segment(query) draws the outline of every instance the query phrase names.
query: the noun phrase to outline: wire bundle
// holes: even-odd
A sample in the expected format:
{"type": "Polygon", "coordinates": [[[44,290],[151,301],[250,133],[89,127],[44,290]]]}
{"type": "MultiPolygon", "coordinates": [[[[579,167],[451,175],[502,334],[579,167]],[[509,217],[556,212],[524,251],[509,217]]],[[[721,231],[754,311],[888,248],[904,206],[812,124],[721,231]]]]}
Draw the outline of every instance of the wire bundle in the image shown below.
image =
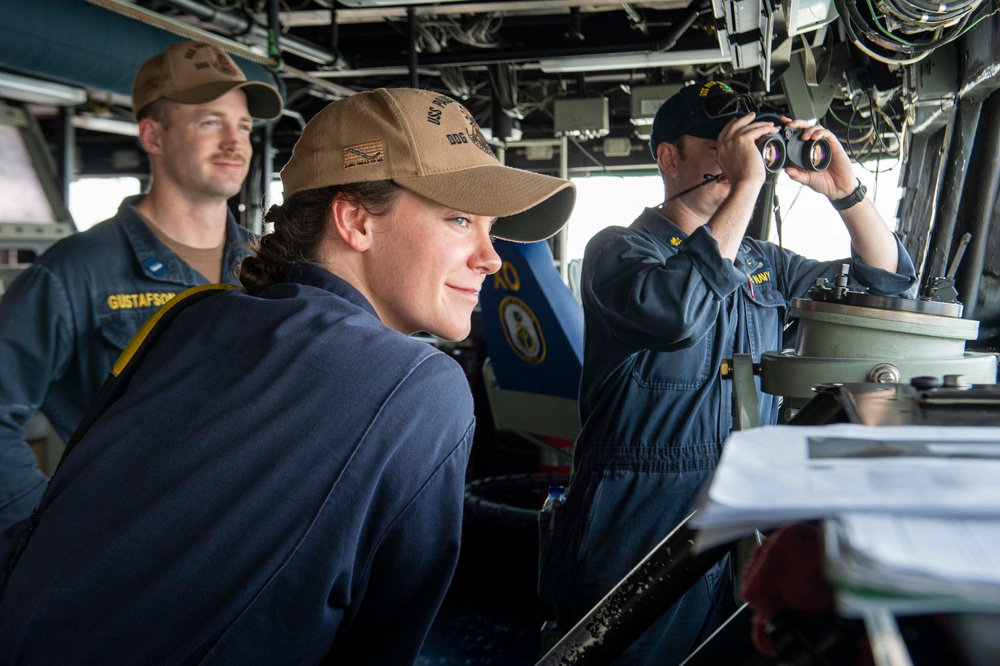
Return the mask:
{"type": "Polygon", "coordinates": [[[841,141],[852,160],[860,164],[864,164],[874,159],[878,163],[883,157],[894,158],[896,162],[884,167],[877,164],[875,172],[890,171],[900,159],[903,139],[902,132],[890,115],[876,103],[870,90],[865,90],[863,95],[859,95],[847,119],[843,119],[844,110],[839,113],[831,106],[828,113],[835,121],[846,128],[841,136],[841,141]],[[863,97],[867,102],[867,117],[863,116],[861,103],[863,97]],[[894,142],[886,140],[888,134],[894,138],[894,142]]]}
{"type": "Polygon", "coordinates": [[[465,25],[455,17],[436,17],[418,22],[417,27],[418,34],[416,48],[418,52],[429,53],[439,53],[452,41],[466,46],[485,49],[496,48],[500,45],[497,34],[502,23],[502,17],[492,14],[486,14],[465,25]]]}
{"type": "Polygon", "coordinates": [[[956,39],[991,14],[990,5],[986,0],[960,0],[949,2],[937,2],[926,0],[834,0],[849,38],[860,50],[876,60],[890,64],[912,64],[922,59],[935,49],[956,39]]]}
{"type": "Polygon", "coordinates": [[[882,0],[879,4],[889,16],[899,21],[901,31],[905,33],[920,33],[935,29],[952,27],[963,22],[967,22],[972,13],[981,4],[982,0],[969,0],[947,3],[934,3],[921,0],[882,0]]]}

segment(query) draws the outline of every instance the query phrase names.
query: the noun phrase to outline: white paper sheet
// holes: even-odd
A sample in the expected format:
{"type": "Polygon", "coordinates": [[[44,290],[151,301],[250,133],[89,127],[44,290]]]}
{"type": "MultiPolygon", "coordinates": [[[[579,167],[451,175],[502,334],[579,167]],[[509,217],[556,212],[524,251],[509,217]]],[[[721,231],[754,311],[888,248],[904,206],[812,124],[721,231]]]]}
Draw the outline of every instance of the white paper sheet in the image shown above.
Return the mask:
{"type": "Polygon", "coordinates": [[[849,511],[875,511],[934,516],[1000,516],[1000,428],[909,426],[878,427],[844,424],[808,427],[772,426],[736,432],[725,445],[719,465],[690,524],[698,530],[697,547],[703,548],[791,521],[818,519],[849,511]]]}
{"type": "Polygon", "coordinates": [[[888,608],[898,613],[919,612],[952,612],[964,610],[1000,610],[1000,518],[952,518],[851,512],[824,521],[827,576],[835,586],[841,611],[850,614],[859,614],[872,607],[888,608]]]}

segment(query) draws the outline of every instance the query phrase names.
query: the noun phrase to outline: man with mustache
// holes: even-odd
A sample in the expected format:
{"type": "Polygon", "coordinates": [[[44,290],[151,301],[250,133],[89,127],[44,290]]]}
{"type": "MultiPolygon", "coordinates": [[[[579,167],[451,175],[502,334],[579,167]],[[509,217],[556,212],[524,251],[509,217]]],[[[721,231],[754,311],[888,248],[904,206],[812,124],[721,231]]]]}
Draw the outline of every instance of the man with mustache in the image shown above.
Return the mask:
{"type": "Polygon", "coordinates": [[[0,302],[0,414],[0,530],[30,514],[47,484],[25,439],[25,423],[38,411],[44,412],[61,438],[68,439],[122,350],[157,307],[188,287],[213,282],[235,282],[235,267],[247,253],[248,231],[238,226],[226,202],[240,191],[252,154],[250,136],[254,119],[271,120],[283,111],[282,97],[272,85],[248,80],[228,54],[209,44],[181,41],[141,65],[133,84],[133,108],[139,127],[139,141],[148,156],[152,180],[146,194],[125,198],[115,216],[52,247],[14,281],[0,302]]]}

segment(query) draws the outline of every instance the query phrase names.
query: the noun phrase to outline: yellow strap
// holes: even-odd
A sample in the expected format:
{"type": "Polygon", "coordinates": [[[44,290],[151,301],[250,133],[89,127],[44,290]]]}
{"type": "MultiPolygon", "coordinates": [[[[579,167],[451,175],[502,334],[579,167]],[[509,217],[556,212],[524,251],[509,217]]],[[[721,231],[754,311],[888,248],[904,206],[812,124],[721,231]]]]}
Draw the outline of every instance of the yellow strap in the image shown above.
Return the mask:
{"type": "Polygon", "coordinates": [[[118,358],[112,369],[112,374],[118,376],[131,360],[137,351],[160,320],[171,310],[189,296],[206,291],[220,291],[240,288],[234,285],[226,284],[206,284],[190,288],[178,294],[157,309],[155,313],[151,316],[134,336],[118,358]]]}

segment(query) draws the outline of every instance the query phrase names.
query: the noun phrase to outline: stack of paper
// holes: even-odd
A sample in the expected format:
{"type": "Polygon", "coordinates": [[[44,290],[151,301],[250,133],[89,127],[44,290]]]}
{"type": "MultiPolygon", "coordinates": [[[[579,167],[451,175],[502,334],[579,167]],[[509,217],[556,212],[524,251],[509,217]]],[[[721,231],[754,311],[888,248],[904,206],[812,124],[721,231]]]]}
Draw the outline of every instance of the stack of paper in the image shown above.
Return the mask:
{"type": "Polygon", "coordinates": [[[718,467],[690,523],[697,531],[696,550],[733,541],[758,529],[767,530],[791,521],[824,519],[827,576],[834,585],[842,613],[862,615],[876,609],[905,613],[1000,610],[1000,428],[911,426],[881,427],[840,424],[814,427],[767,427],[736,432],[726,444],[718,467]]]}
{"type": "Polygon", "coordinates": [[[874,608],[883,608],[899,614],[935,612],[1000,611],[1000,520],[987,518],[947,518],[851,513],[824,521],[827,576],[836,589],[840,611],[846,615],[860,615],[874,608]]]}
{"type": "Polygon", "coordinates": [[[726,444],[717,469],[690,524],[699,531],[695,548],[704,548],[740,538],[757,529],[767,530],[789,521],[826,518],[845,512],[888,512],[893,514],[944,517],[1000,517],[1000,428],[912,426],[884,427],[839,424],[813,427],[773,426],[735,432],[726,444]]]}

